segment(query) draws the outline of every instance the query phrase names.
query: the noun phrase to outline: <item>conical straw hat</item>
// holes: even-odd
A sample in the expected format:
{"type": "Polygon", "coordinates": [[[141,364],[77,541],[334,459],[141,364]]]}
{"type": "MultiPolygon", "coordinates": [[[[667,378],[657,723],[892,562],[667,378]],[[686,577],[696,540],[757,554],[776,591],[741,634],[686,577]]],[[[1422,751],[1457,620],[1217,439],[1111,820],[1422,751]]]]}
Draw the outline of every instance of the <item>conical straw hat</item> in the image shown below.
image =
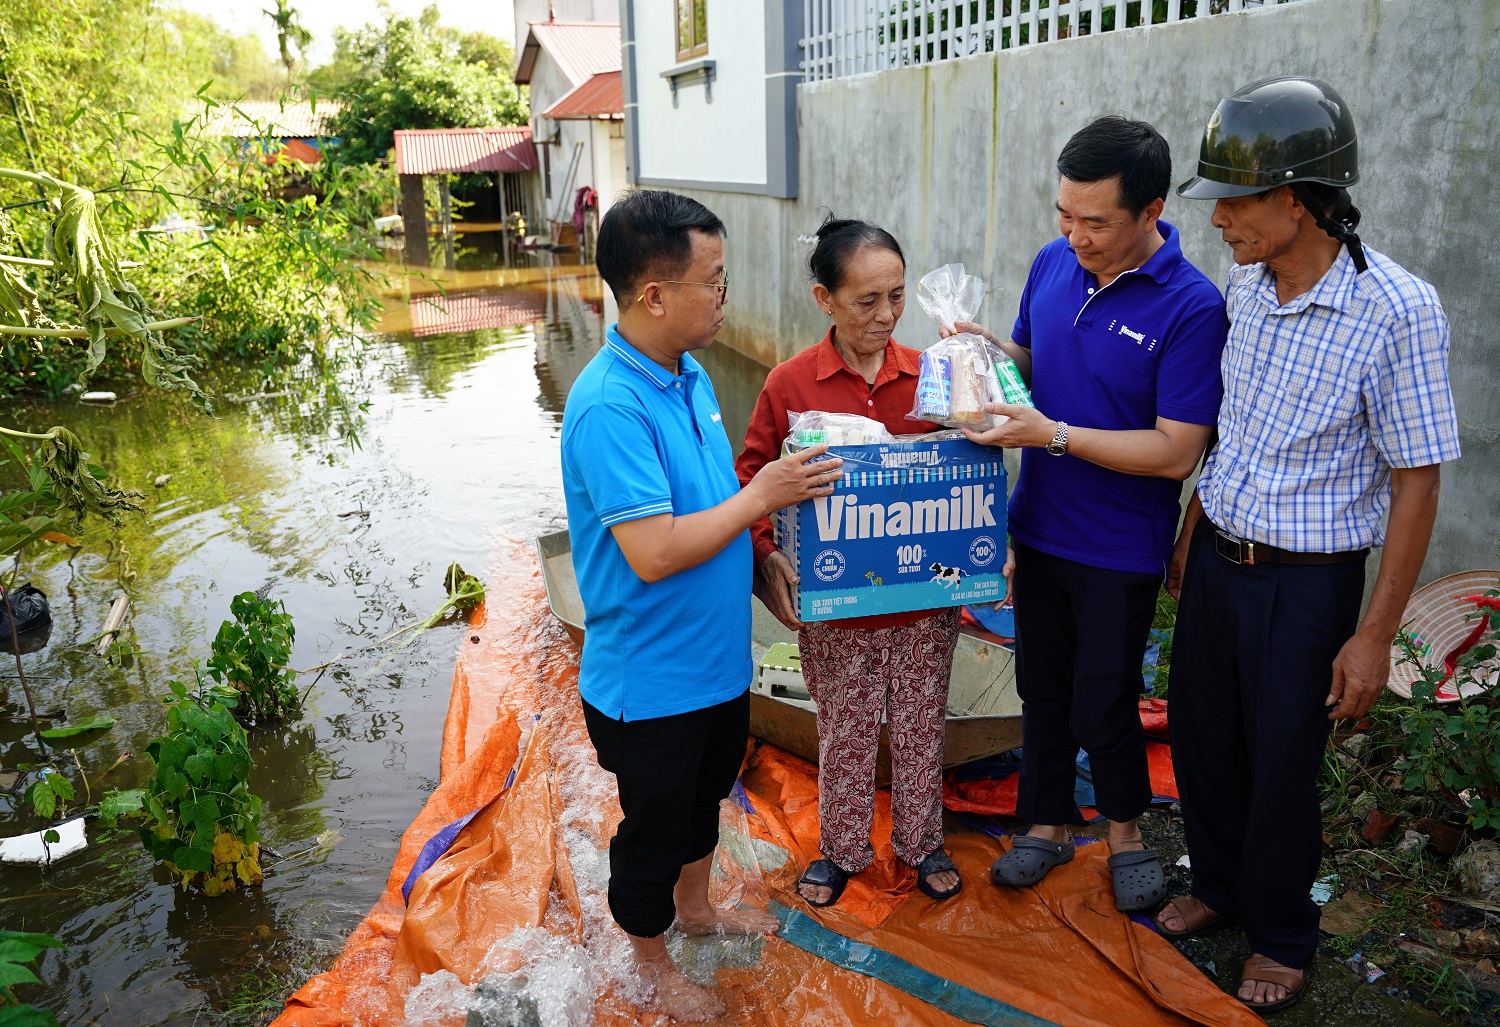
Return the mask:
{"type": "MultiPolygon", "coordinates": [[[[1500,569],[1460,571],[1433,581],[1412,595],[1402,615],[1405,629],[1418,637],[1423,665],[1442,669],[1444,658],[1474,630],[1478,619],[1465,619],[1480,609],[1473,603],[1464,601],[1462,597],[1483,593],[1500,585],[1500,569]]],[[[1413,683],[1421,678],[1420,668],[1409,662],[1403,663],[1404,655],[1400,647],[1392,643],[1389,689],[1406,698],[1411,698],[1413,683]]],[[[1462,692],[1467,696],[1482,692],[1481,684],[1491,688],[1500,676],[1500,656],[1474,669],[1476,683],[1467,683],[1462,692]]],[[[1436,697],[1439,702],[1452,702],[1460,697],[1451,682],[1439,689],[1436,697]]],[[[1490,611],[1492,626],[1500,626],[1500,612],[1490,611]]]]}

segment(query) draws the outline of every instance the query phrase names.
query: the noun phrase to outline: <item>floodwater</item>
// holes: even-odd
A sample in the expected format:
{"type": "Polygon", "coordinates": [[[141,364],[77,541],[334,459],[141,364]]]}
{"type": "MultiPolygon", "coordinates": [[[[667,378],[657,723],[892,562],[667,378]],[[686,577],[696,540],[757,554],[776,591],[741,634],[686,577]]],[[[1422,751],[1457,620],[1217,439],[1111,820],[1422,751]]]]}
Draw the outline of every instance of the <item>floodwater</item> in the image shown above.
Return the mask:
{"type": "MultiPolygon", "coordinates": [[[[189,680],[236,593],[255,590],[284,601],[298,628],[293,667],[316,666],[428,614],[443,600],[442,571],[454,559],[480,575],[521,544],[564,525],[557,441],[566,391],[600,344],[611,310],[592,272],[539,257],[506,269],[483,252],[460,255],[458,271],[402,283],[377,334],[343,382],[351,401],[364,406],[352,446],[316,379],[245,402],[221,401],[213,418],[172,397],[122,384],[123,401],[104,409],[69,401],[15,403],[5,421],[36,430],[66,423],[120,483],[147,493],[145,513],[130,517],[115,537],[92,523],[80,551],[32,548],[26,574],[51,598],[54,620],[44,648],[22,658],[41,710],[65,709],[68,722],[112,715],[116,727],[76,749],[93,793],[142,786],[151,774],[144,745],[165,728],[160,699],[170,678],[189,680]],[[124,635],[134,655],[112,664],[81,645],[97,633],[110,599],[123,588],[134,602],[124,635]]],[[[22,988],[22,999],[55,1010],[64,1024],[168,1025],[256,1020],[252,998],[296,985],[328,965],[380,894],[404,830],[436,784],[441,733],[462,626],[448,624],[381,665],[379,652],[350,656],[322,676],[299,718],[251,732],[252,790],[265,799],[262,841],[282,856],[309,849],[325,831],[343,836],[323,861],[291,860],[258,888],[218,901],[176,888],[128,830],[110,834],[91,824],[89,847],[49,869],[0,864],[0,926],[57,935],[69,950],[44,957],[41,987],[22,988]]],[[[766,369],[719,346],[705,354],[732,440],[741,438],[766,369]]],[[[1371,1006],[1319,987],[1322,996],[1285,1022],[1430,1022],[1419,1010],[1387,1000],[1371,1006]]],[[[23,722],[0,720],[0,766],[37,761],[23,722]]],[[[15,796],[0,795],[0,837],[34,829],[15,796]]],[[[254,380],[231,376],[214,383],[218,396],[241,398],[264,391],[254,380]]],[[[0,678],[11,714],[21,703],[14,665],[2,660],[0,678]]],[[[580,881],[596,876],[602,865],[574,868],[580,881]]],[[[1330,963],[1322,979],[1347,971],[1330,963]]]]}
{"type": "MultiPolygon", "coordinates": [[[[426,615],[443,601],[442,573],[451,560],[480,575],[498,554],[565,524],[557,451],[562,407],[570,384],[602,341],[606,310],[592,269],[546,263],[500,270],[481,252],[440,277],[447,292],[420,280],[390,299],[383,327],[345,382],[353,402],[368,404],[351,446],[315,379],[259,401],[223,402],[263,390],[253,379],[218,380],[216,417],[205,416],[177,398],[119,382],[122,401],[106,409],[65,401],[11,403],[5,422],[38,430],[66,423],[122,485],[146,492],[146,512],[129,517],[116,537],[91,522],[81,550],[33,546],[24,571],[51,599],[54,621],[44,649],[22,658],[40,710],[64,709],[70,723],[108,714],[117,725],[76,750],[93,792],[144,786],[151,773],[144,746],[166,727],[160,700],[170,679],[190,680],[236,593],[259,590],[285,602],[298,630],[292,666],[310,668],[426,615]],[[111,597],[123,587],[133,601],[124,639],[136,653],[122,665],[110,664],[81,645],[98,632],[111,597]],[[100,779],[126,750],[136,755],[100,779]]],[[[436,783],[441,732],[462,625],[439,627],[378,670],[379,652],[333,666],[312,691],[305,712],[281,727],[252,730],[252,790],[264,798],[263,842],[284,856],[308,849],[325,830],[343,835],[325,862],[296,861],[245,894],[215,901],[174,888],[131,831],[110,835],[91,823],[89,849],[42,869],[0,863],[0,927],[55,934],[69,947],[43,961],[45,986],[24,988],[24,997],[72,1024],[189,1024],[281,981],[296,982],[325,966],[378,897],[404,831],[436,783]]],[[[765,370],[727,351],[713,367],[714,379],[744,400],[726,403],[732,432],[742,430],[765,370]]],[[[24,722],[0,720],[0,767],[38,762],[24,722]]],[[[15,796],[0,795],[0,837],[36,829],[15,796]]],[[[22,699],[13,660],[0,660],[6,712],[17,713],[22,699]]]]}

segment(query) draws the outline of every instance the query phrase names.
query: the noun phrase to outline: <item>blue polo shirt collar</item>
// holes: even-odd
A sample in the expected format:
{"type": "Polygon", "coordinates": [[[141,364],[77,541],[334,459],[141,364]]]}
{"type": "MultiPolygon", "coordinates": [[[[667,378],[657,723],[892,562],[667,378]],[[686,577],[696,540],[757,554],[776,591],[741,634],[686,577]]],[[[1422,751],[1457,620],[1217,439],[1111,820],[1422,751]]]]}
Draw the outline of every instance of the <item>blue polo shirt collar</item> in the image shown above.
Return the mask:
{"type": "Polygon", "coordinates": [[[684,353],[679,360],[680,373],[675,376],[655,361],[646,356],[624,339],[618,330],[618,323],[608,326],[605,344],[620,361],[649,380],[660,389],[664,390],[685,379],[691,385],[701,372],[701,366],[690,354],[684,353]]]}
{"type": "Polygon", "coordinates": [[[1137,271],[1145,275],[1159,284],[1166,284],[1184,260],[1180,245],[1180,237],[1178,231],[1168,222],[1158,220],[1158,228],[1163,238],[1163,243],[1137,271]]]}

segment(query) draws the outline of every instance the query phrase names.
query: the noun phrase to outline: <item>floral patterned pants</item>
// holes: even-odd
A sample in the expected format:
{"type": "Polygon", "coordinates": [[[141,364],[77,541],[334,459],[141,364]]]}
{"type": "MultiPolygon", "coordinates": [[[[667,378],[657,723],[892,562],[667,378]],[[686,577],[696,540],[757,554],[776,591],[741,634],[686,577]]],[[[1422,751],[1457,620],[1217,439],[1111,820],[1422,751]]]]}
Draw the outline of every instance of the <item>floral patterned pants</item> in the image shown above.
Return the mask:
{"type": "Polygon", "coordinates": [[[873,862],[872,832],[878,739],[883,714],[886,718],[892,757],[892,845],[898,857],[914,867],[942,845],[942,760],[947,693],[959,625],[959,610],[953,607],[903,627],[843,629],[826,622],[807,622],[799,634],[801,666],[806,684],[817,705],[820,765],[819,780],[820,847],[823,855],[851,874],[864,870],[873,862]]]}

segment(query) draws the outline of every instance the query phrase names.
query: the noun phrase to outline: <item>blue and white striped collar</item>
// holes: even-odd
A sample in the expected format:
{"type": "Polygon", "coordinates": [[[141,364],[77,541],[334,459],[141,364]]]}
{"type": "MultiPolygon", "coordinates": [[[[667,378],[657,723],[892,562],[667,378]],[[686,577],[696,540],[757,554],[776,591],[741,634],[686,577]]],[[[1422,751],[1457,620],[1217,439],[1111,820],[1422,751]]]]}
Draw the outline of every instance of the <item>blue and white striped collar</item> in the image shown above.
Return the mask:
{"type": "Polygon", "coordinates": [[[684,352],[679,361],[680,375],[674,376],[659,364],[647,357],[625,340],[618,330],[618,323],[610,325],[607,330],[605,344],[617,358],[647,378],[660,389],[665,389],[680,378],[697,377],[701,367],[690,354],[684,352]]]}

